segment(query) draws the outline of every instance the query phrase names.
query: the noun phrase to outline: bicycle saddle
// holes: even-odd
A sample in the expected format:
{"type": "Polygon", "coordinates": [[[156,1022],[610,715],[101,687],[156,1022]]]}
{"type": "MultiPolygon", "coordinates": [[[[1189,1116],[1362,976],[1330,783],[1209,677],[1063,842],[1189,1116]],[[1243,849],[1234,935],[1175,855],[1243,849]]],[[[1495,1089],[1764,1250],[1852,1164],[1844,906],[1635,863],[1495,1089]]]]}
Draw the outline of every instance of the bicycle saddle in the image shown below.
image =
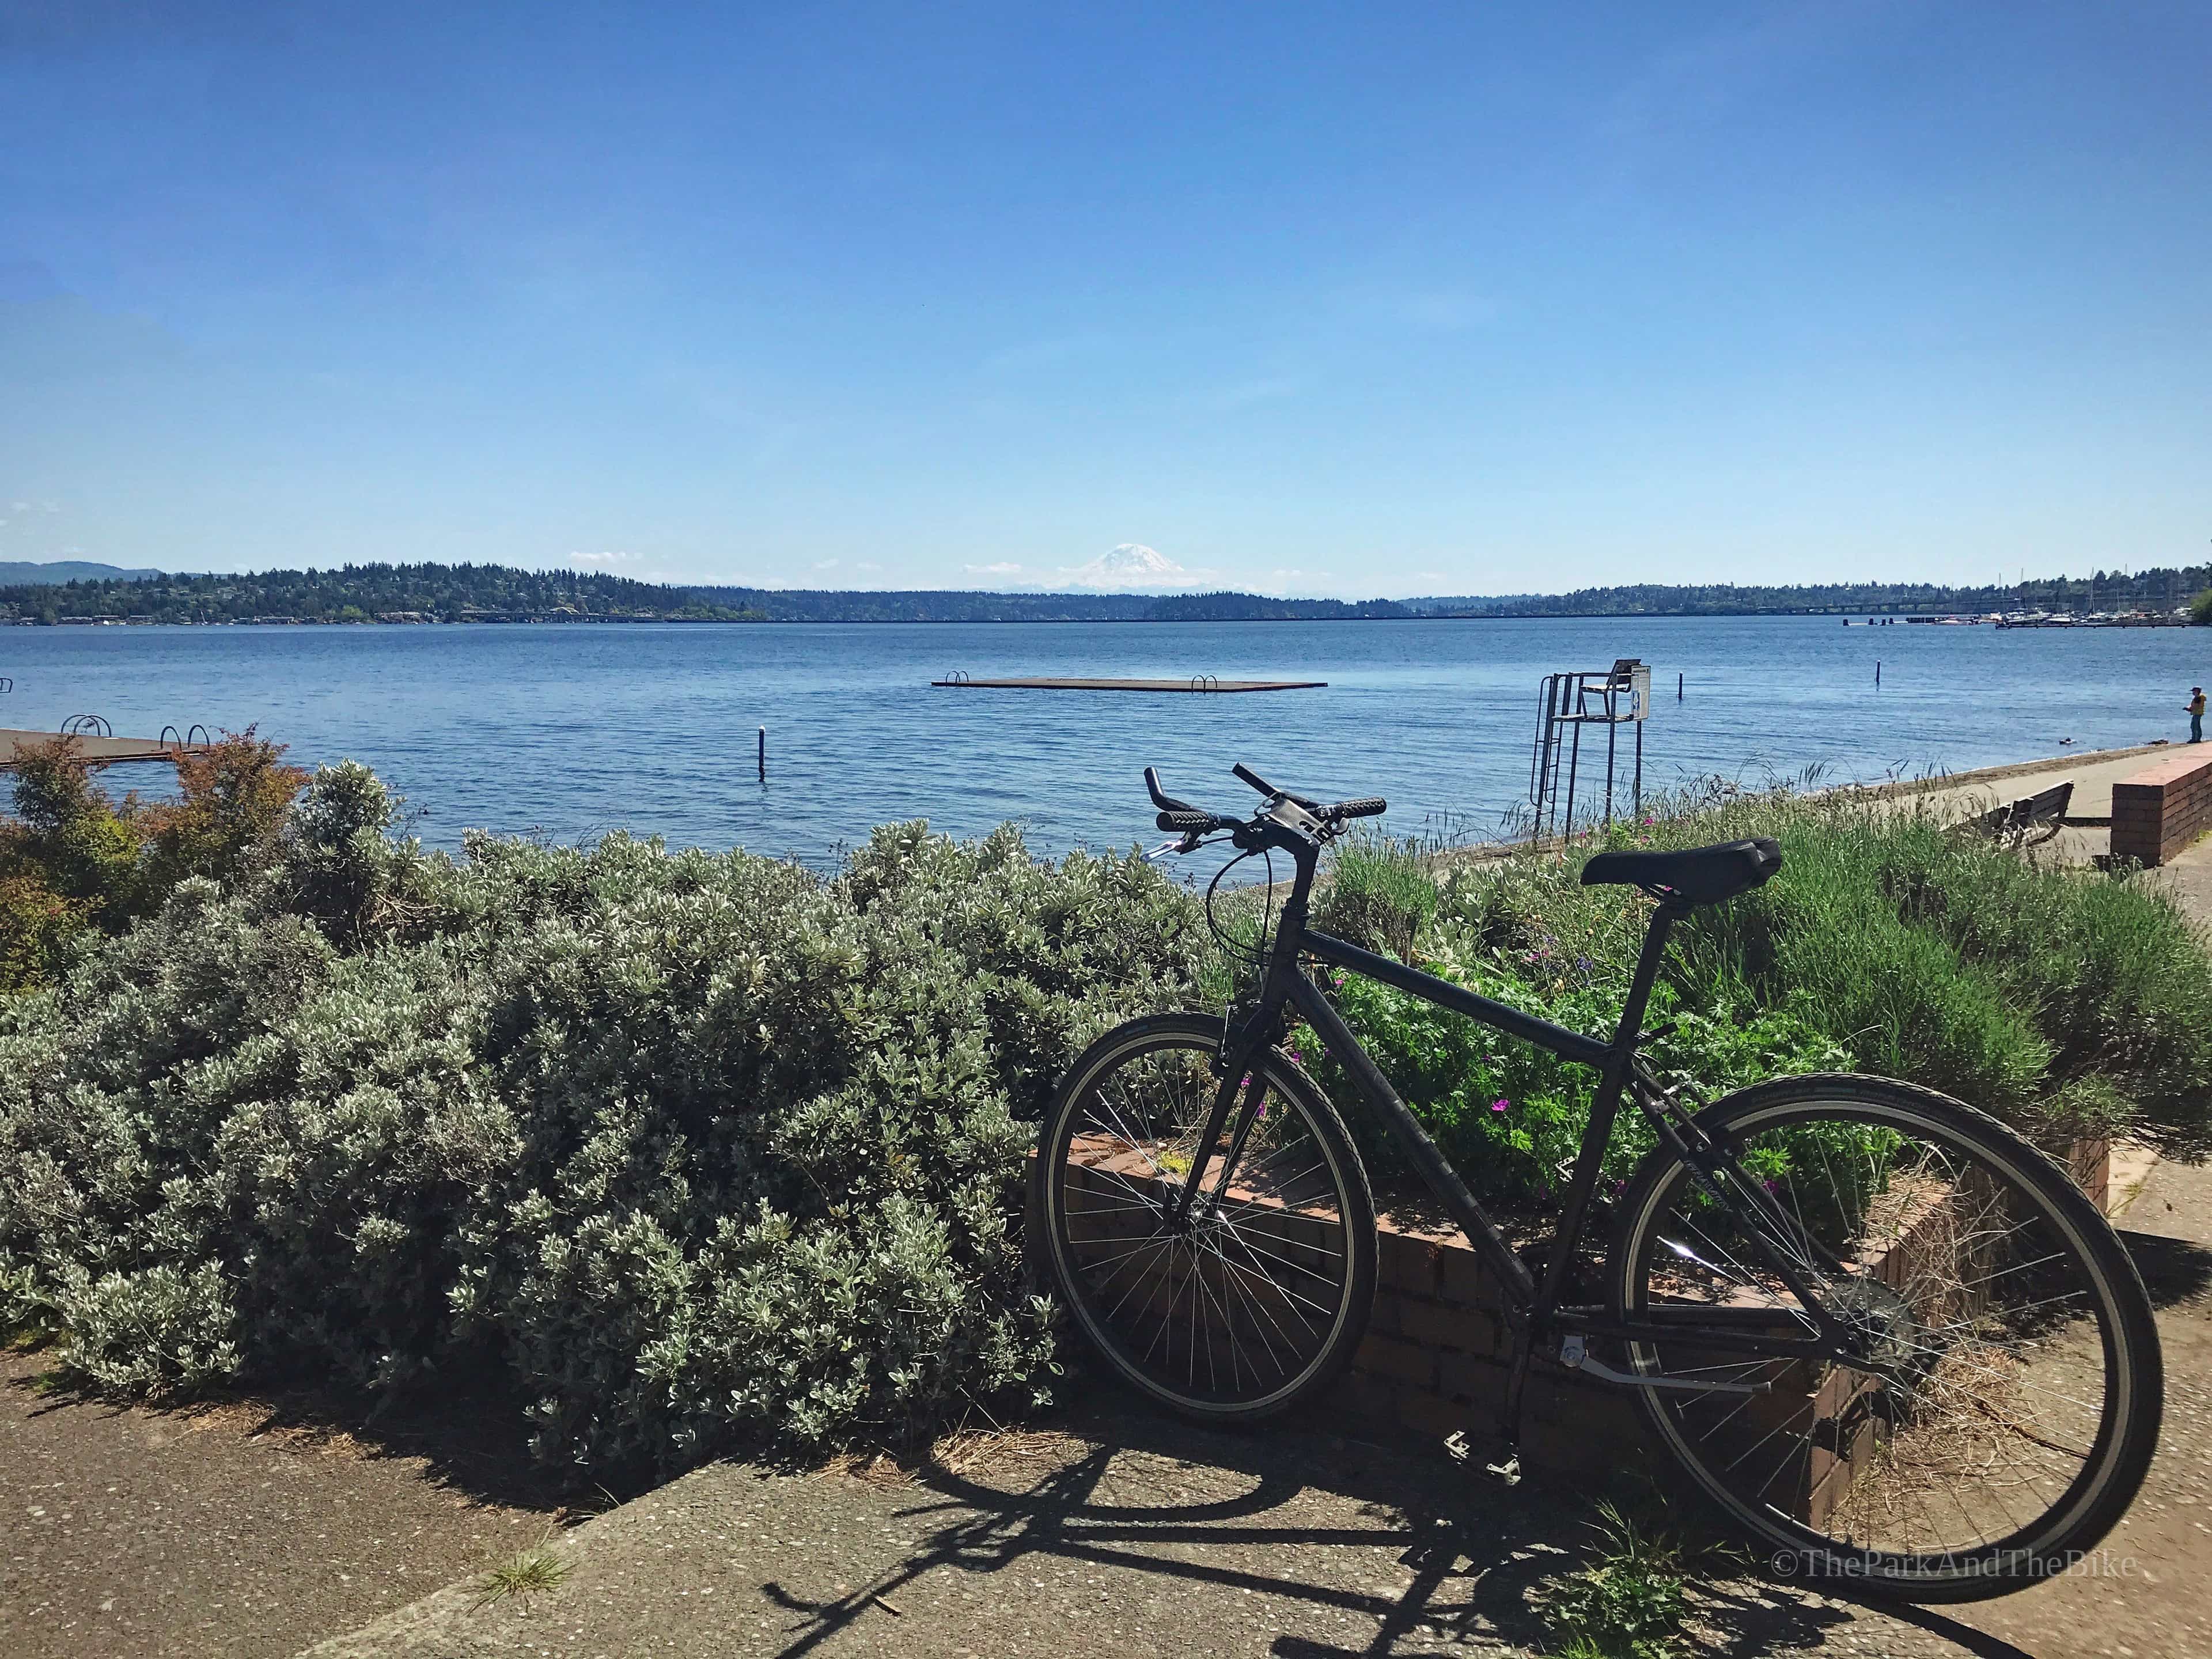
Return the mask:
{"type": "Polygon", "coordinates": [[[1658,897],[1690,905],[1714,904],[1764,884],[1781,867],[1782,852],[1775,840],[1761,837],[1672,852],[1612,851],[1594,855],[1584,866],[1581,878],[1584,885],[1626,884],[1636,886],[1658,897]]]}

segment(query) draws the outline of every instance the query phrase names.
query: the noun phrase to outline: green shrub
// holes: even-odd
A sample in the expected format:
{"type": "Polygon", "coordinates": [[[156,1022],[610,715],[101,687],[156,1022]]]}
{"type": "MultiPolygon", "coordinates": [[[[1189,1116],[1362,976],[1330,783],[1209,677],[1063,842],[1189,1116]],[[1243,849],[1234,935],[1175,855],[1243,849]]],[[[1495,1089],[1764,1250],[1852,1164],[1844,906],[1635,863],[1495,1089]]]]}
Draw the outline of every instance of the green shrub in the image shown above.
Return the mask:
{"type": "MultiPolygon", "coordinates": [[[[1594,1073],[1457,1014],[1379,984],[1348,976],[1337,989],[1338,1006],[1372,1057],[1479,1196],[1510,1205],[1546,1200],[1581,1144],[1597,1080],[1594,1073]]],[[[1648,1045],[1644,1054],[1665,1082],[1693,1105],[1778,1073],[1845,1068],[1850,1057],[1796,1006],[1704,1012],[1686,1005],[1673,986],[1656,987],[1648,1024],[1671,1021],[1674,1029],[1648,1045]]],[[[1545,957],[1542,944],[1519,956],[1462,937],[1431,941],[1422,968],[1480,994],[1601,1040],[1611,1038],[1626,990],[1631,963],[1545,957]]],[[[1358,1106],[1357,1087],[1303,1030],[1291,1041],[1342,1106],[1370,1170],[1405,1183],[1411,1176],[1393,1145],[1358,1106]]],[[[1654,1143],[1647,1123],[1632,1109],[1617,1119],[1604,1165],[1607,1181],[1624,1181],[1654,1143]]]]}
{"type": "MultiPolygon", "coordinates": [[[[2171,899],[2136,878],[2039,866],[1924,815],[1854,796],[1706,788],[1613,830],[1602,845],[1676,847],[1771,834],[1784,844],[1784,869],[1764,889],[1695,914],[1679,928],[1646,1024],[1674,1026],[1645,1050],[1665,1082],[1694,1104],[1769,1075],[1853,1068],[1921,1081],[1993,1112],[2047,1144],[2135,1129],[2186,1154],[2212,1145],[2212,955],[2171,899]]],[[[1601,842],[1590,838],[1564,856],[1528,852],[1461,865],[1438,888],[1428,865],[1389,842],[1355,842],[1336,866],[1351,888],[1316,903],[1320,924],[1402,956],[1442,977],[1595,1037],[1610,1037],[1650,909],[1631,889],[1580,885],[1581,866],[1601,842]]],[[[1353,978],[1337,991],[1341,1009],[1382,1069],[1480,1196],[1508,1205],[1543,1201],[1579,1144],[1595,1081],[1589,1073],[1402,993],[1353,978]]],[[[1380,1175],[1408,1179],[1392,1146],[1359,1107],[1357,1089],[1303,1031],[1297,1036],[1380,1175]]],[[[1632,1111],[1618,1121],[1605,1165],[1608,1178],[1623,1179],[1649,1146],[1649,1130],[1632,1111]]]]}
{"type": "Polygon", "coordinates": [[[1653,826],[1668,845],[1754,834],[1773,834],[1784,848],[1784,871],[1765,887],[1723,907],[1699,911],[1685,930],[1677,976],[1692,999],[1714,1002],[1747,996],[1760,1006],[1795,999],[1865,1069],[1930,1084],[2050,1139],[2113,1128],[2121,1118],[2179,1154],[2199,1155],[2212,1143],[2212,958],[2203,936],[2163,890],[2129,872],[2042,867],[1985,840],[1957,833],[1929,814],[1893,811],[1886,803],[1774,795],[1653,826]]]}
{"type": "Polygon", "coordinates": [[[1052,1376],[1048,1310],[1028,1292],[1014,1206],[1035,1113],[1078,1046],[1121,1017],[1188,1001],[1197,948],[1188,896],[1134,858],[1032,860],[1012,830],[958,847],[910,824],[881,830],[833,880],[748,854],[677,853],[617,835],[586,851],[473,836],[459,861],[387,836],[390,802],[363,769],[319,773],[269,860],[227,885],[191,878],[128,933],[82,957],[52,990],[0,1003],[0,1319],[58,1333],[61,1366],[89,1385],[132,1395],[192,1389],[232,1378],[334,1377],[378,1394],[430,1384],[459,1367],[489,1365],[526,1392],[544,1457],[608,1479],[670,1469],[729,1446],[896,1438],[1034,1401],[1052,1376]]]}
{"type": "Polygon", "coordinates": [[[1436,914],[1439,899],[1433,865],[1411,843],[1395,842],[1379,835],[1353,836],[1337,844],[1331,859],[1327,884],[1314,902],[1313,922],[1322,930],[1377,951],[1407,957],[1417,936],[1436,914]]]}
{"type": "MultiPolygon", "coordinates": [[[[614,836],[586,850],[472,835],[454,859],[392,835],[394,803],[365,768],[325,769],[281,820],[282,775],[250,764],[209,790],[206,813],[81,897],[61,891],[64,827],[102,823],[100,800],[59,774],[39,779],[11,836],[47,837],[13,873],[67,909],[49,941],[0,933],[51,983],[0,1000],[0,1328],[44,1330],[81,1382],[133,1396],[264,1380],[334,1379],[384,1395],[484,1368],[525,1392],[542,1456],[605,1480],[668,1470],[727,1448],[894,1440],[1035,1401],[1054,1375],[1049,1310],[1031,1297],[1013,1216],[1034,1117],[1078,1048],[1119,1018],[1224,995],[1230,975],[1188,894],[1133,856],[1033,860],[1013,830],[956,845],[914,823],[882,828],[831,878],[740,852],[711,855],[614,836]],[[133,915],[90,918],[130,878],[133,915]]],[[[1929,1080],[2050,1134],[2146,1122],[2176,1146],[2203,1143],[2212,1069],[2212,982],[2203,945],[2170,902],[2137,880],[2039,870],[1907,817],[1759,796],[1626,828],[1618,839],[1668,845],[1775,832],[1788,861],[1767,889],[1694,919],[1655,997],[1652,1063],[1692,1102],[1776,1073],[1856,1064],[1929,1080]]],[[[1379,842],[1346,849],[1324,915],[1462,984],[1595,1036],[1610,1033],[1649,907],[1632,891],[1580,887],[1575,857],[1493,859],[1436,880],[1379,842]]],[[[1582,1133],[1592,1080],[1540,1051],[1356,978],[1337,994],[1379,1062],[1480,1191],[1504,1202],[1540,1200],[1582,1133]]],[[[1394,1161],[1348,1086],[1294,1034],[1388,1178],[1394,1161]]],[[[1624,1179],[1644,1147],[1634,1113],[1617,1130],[1607,1174],[1624,1179]]]]}

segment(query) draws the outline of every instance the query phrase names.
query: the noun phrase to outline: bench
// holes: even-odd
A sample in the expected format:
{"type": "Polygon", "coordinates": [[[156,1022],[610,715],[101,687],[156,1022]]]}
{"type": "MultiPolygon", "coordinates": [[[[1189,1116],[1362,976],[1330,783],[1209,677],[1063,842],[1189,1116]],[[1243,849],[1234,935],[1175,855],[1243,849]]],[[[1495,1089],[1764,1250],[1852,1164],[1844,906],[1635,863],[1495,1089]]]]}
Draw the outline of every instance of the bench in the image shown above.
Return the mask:
{"type": "Polygon", "coordinates": [[[2051,841],[2068,823],[2067,811],[2075,784],[2069,780],[2035,794],[2016,800],[1964,822],[1958,827],[1966,831],[1983,835],[2006,845],[2018,848],[2051,841]]]}

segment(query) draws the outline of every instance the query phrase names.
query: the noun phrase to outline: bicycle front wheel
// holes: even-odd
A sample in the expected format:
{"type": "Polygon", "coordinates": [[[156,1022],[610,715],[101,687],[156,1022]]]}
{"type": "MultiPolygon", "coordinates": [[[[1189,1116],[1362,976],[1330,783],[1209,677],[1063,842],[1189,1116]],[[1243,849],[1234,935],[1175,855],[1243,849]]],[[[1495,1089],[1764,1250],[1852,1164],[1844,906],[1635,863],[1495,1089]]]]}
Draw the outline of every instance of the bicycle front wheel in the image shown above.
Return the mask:
{"type": "Polygon", "coordinates": [[[1856,1075],[1781,1079],[1717,1102],[1697,1121],[1730,1156],[1725,1200],[1670,1153],[1654,1154],[1623,1199],[1607,1272],[1617,1310],[1629,1321],[1683,1328],[1679,1339],[1626,1343],[1630,1370],[1676,1383],[1726,1383],[1734,1391],[1639,1389],[1645,1411],[1669,1451],[1730,1517],[1771,1551],[1765,1564],[1779,1576],[1916,1601],[1963,1601],[2003,1595],[2068,1569],[2115,1524],[2139,1489],[2156,1443],[2162,1405],[2162,1364],[2151,1308],[2139,1278],[2109,1224],[2063,1170],[1997,1122],[1949,1097],[1908,1085],[1856,1075]],[[1760,1336],[1802,1341],[1817,1332],[1790,1275],[1854,1335],[1863,1365],[1759,1354],[1760,1336]],[[1698,1337],[1724,1330],[1748,1346],[1701,1345],[1698,1337]]]}
{"type": "Polygon", "coordinates": [[[1176,1214],[1218,1089],[1221,1021],[1200,1015],[1168,1014],[1132,1021],[1100,1038],[1070,1068],[1041,1131],[1030,1191],[1031,1237],[1077,1326],[1121,1376],[1158,1401],[1189,1416],[1220,1423],[1277,1413],[1327,1387],[1348,1364],[1371,1310],[1376,1257],[1375,1222],[1367,1178],[1334,1107],[1285,1054],[1268,1048],[1259,1061],[1265,1092],[1224,1182],[1224,1158],[1237,1140],[1236,1113],[1211,1152],[1186,1217],[1176,1214]]]}

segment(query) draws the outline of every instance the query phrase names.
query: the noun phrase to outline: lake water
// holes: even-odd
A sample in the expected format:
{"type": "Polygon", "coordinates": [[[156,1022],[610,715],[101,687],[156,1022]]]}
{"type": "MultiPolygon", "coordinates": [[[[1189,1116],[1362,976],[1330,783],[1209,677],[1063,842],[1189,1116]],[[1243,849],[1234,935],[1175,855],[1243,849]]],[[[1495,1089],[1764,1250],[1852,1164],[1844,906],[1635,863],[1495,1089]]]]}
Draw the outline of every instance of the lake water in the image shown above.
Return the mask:
{"type": "MultiPolygon", "coordinates": [[[[104,715],[119,735],[154,736],[166,725],[259,729],[308,765],[350,757],[369,763],[423,814],[418,833],[445,846],[474,826],[576,840],[619,827],[716,848],[735,844],[820,862],[881,821],[920,817],[963,836],[1016,818],[1040,851],[1156,840],[1139,775],[1152,763],[1186,799],[1240,810],[1253,798],[1226,774],[1240,759],[1281,785],[1321,796],[1387,795],[1393,828],[1486,830],[1526,795],[1540,677],[1637,655],[1654,666],[1655,712],[1645,730],[1646,783],[1824,766],[1835,780],[1965,768],[2087,749],[2185,737],[2188,688],[2212,680],[2212,631],[1841,626],[1834,617],[1617,619],[1346,623],[15,629],[0,636],[0,672],[14,678],[0,725],[50,730],[80,712],[104,715]],[[956,669],[973,674],[1326,679],[1323,690],[1221,696],[935,690],[928,683],[956,669]],[[769,727],[769,781],[755,781],[756,730],[769,727]]],[[[112,773],[111,783],[155,784],[155,768],[112,773]]]]}

